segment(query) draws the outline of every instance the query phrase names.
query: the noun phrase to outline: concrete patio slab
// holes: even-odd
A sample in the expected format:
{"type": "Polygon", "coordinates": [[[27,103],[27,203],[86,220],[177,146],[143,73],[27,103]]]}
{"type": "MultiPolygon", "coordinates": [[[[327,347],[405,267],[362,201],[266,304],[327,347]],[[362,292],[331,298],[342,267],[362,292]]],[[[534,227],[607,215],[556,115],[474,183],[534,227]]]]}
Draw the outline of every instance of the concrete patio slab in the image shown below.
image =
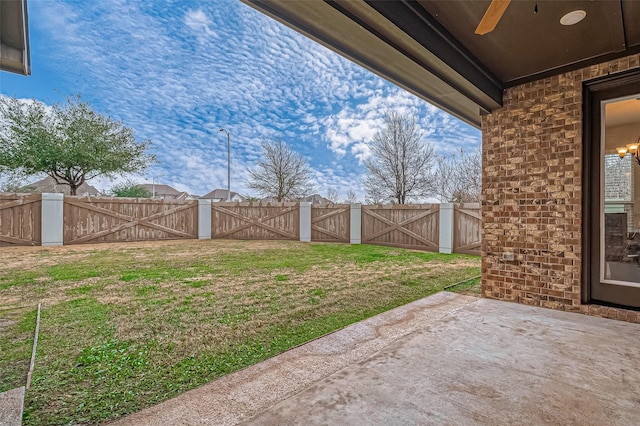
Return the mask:
{"type": "Polygon", "coordinates": [[[23,386],[0,393],[0,426],[20,426],[22,422],[23,405],[25,392],[25,387],[23,386]]]}
{"type": "Polygon", "coordinates": [[[202,424],[246,424],[250,425],[311,424],[389,425],[438,424],[464,425],[523,424],[638,425],[640,417],[640,325],[443,292],[351,326],[116,422],[121,425],[202,424]]]}

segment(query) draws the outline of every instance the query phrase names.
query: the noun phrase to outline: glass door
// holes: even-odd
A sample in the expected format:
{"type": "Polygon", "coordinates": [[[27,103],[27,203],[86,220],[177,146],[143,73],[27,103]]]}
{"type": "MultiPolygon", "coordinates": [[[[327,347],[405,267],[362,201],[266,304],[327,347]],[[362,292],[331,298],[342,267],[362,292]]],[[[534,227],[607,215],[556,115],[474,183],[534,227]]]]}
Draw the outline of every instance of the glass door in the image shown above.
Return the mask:
{"type": "Polygon", "coordinates": [[[600,180],[599,185],[594,185],[594,190],[599,190],[599,217],[592,222],[598,222],[599,235],[591,234],[598,239],[599,253],[599,276],[592,288],[592,297],[597,300],[623,306],[640,307],[640,151],[640,92],[623,97],[601,101],[599,157],[600,180]]]}
{"type": "Polygon", "coordinates": [[[619,306],[640,310],[640,174],[640,166],[632,146],[640,136],[640,69],[633,69],[597,78],[583,83],[583,104],[582,199],[582,252],[581,257],[582,271],[581,302],[619,306]]]}
{"type": "Polygon", "coordinates": [[[601,207],[601,245],[602,249],[601,258],[602,281],[612,284],[621,285],[640,286],[640,164],[638,151],[640,142],[640,95],[627,99],[617,100],[605,103],[603,146],[602,152],[603,180],[601,197],[604,201],[601,207]]]}

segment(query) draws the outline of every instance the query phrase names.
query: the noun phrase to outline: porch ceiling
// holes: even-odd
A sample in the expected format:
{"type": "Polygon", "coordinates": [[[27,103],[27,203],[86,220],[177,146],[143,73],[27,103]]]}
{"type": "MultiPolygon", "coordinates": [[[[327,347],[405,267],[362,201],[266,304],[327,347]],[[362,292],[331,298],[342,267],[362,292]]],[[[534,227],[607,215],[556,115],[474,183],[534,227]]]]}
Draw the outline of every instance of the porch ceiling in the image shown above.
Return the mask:
{"type": "Polygon", "coordinates": [[[25,75],[31,75],[30,64],[27,10],[26,0],[0,0],[0,70],[12,72],[25,75]]]}
{"type": "Polygon", "coordinates": [[[632,0],[592,1],[570,0],[566,1],[534,0],[512,1],[494,31],[484,35],[476,35],[475,30],[491,0],[404,0],[386,1],[364,0],[331,0],[308,2],[292,0],[241,0],[252,6],[476,127],[480,127],[480,115],[502,106],[502,90],[508,87],[548,76],[640,52],[640,2],[632,0]],[[560,17],[573,10],[584,10],[587,18],[572,26],[561,26],[560,17]]]}

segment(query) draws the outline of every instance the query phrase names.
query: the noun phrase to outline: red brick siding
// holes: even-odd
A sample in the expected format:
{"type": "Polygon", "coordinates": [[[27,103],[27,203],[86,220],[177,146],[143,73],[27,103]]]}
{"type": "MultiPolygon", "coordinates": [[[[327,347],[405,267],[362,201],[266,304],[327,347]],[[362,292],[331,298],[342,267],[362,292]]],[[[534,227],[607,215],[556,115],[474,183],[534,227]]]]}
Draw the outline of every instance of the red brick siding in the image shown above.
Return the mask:
{"type": "Polygon", "coordinates": [[[482,254],[483,296],[492,298],[631,321],[640,321],[640,317],[634,312],[621,309],[581,306],[581,232],[582,204],[581,181],[582,153],[582,82],[603,75],[640,67],[640,54],[628,57],[507,89],[503,95],[504,107],[482,118],[483,150],[483,194],[482,213],[483,233],[482,254]],[[503,260],[506,252],[515,253],[515,261],[503,260]]]}

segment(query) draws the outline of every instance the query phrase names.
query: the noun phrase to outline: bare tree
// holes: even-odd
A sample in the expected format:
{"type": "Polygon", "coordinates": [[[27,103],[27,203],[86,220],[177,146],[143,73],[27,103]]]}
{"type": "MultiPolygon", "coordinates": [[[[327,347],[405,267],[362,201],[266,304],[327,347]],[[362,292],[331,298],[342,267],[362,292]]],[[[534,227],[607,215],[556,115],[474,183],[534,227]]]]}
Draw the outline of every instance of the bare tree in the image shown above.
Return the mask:
{"type": "Polygon", "coordinates": [[[263,158],[257,161],[256,168],[248,171],[249,175],[247,186],[263,196],[276,198],[277,202],[301,198],[313,191],[312,178],[312,171],[303,156],[293,150],[280,139],[275,140],[263,139],[261,143],[263,158]]]}
{"type": "Polygon", "coordinates": [[[328,189],[325,198],[327,199],[332,203],[336,204],[338,201],[338,193],[336,189],[332,187],[328,189]]]}
{"type": "Polygon", "coordinates": [[[358,199],[356,192],[352,189],[351,188],[346,192],[346,197],[344,201],[345,204],[355,204],[360,202],[358,199]]]}
{"type": "Polygon", "coordinates": [[[433,177],[431,173],[431,169],[435,156],[432,144],[422,142],[422,133],[417,124],[416,116],[404,115],[396,111],[390,111],[385,114],[385,128],[377,132],[374,136],[370,146],[371,156],[364,161],[367,171],[364,181],[364,187],[369,200],[386,201],[394,200],[397,204],[405,204],[409,198],[417,198],[429,196],[433,191],[433,177]]]}
{"type": "Polygon", "coordinates": [[[20,171],[9,171],[3,172],[2,166],[0,168],[0,192],[29,192],[33,189],[26,186],[24,179],[20,171]]]}
{"type": "Polygon", "coordinates": [[[243,197],[245,202],[259,202],[260,200],[259,198],[252,195],[251,195],[246,194],[241,196],[243,197]]]}
{"type": "Polygon", "coordinates": [[[435,193],[442,202],[481,202],[482,178],[482,165],[481,148],[479,147],[469,151],[461,149],[456,153],[448,157],[440,156],[437,160],[435,193]]]}
{"type": "Polygon", "coordinates": [[[481,146],[467,152],[461,149],[459,159],[458,179],[460,186],[456,192],[455,199],[459,202],[481,202],[482,196],[482,157],[481,146]]]}
{"type": "Polygon", "coordinates": [[[385,199],[379,198],[379,194],[373,194],[369,193],[365,198],[364,203],[368,205],[379,205],[388,204],[389,202],[389,198],[385,199]]]}
{"type": "Polygon", "coordinates": [[[436,160],[436,164],[434,178],[434,192],[441,202],[448,203],[453,201],[454,195],[453,195],[456,191],[457,184],[455,175],[456,175],[455,163],[450,156],[438,155],[436,160]]]}

